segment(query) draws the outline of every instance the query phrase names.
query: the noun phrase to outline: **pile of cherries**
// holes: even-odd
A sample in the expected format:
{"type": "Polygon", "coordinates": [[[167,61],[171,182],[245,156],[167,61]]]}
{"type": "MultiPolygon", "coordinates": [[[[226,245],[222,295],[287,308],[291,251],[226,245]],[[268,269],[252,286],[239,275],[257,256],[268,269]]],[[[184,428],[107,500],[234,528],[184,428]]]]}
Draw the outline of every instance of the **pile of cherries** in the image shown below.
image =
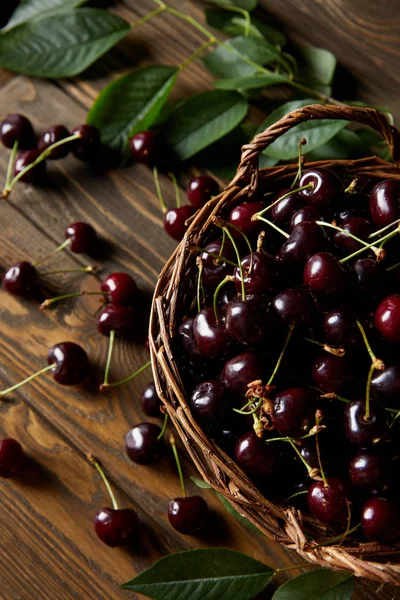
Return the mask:
{"type": "Polygon", "coordinates": [[[400,487],[396,474],[399,468],[400,399],[400,180],[341,180],[334,172],[321,168],[305,170],[290,188],[278,190],[272,198],[270,192],[232,207],[215,220],[205,248],[193,247],[199,268],[196,284],[192,282],[191,306],[179,325],[176,353],[193,413],[208,434],[229,454],[267,497],[280,503],[298,504],[325,525],[327,537],[349,535],[386,544],[400,542],[400,487]]]}

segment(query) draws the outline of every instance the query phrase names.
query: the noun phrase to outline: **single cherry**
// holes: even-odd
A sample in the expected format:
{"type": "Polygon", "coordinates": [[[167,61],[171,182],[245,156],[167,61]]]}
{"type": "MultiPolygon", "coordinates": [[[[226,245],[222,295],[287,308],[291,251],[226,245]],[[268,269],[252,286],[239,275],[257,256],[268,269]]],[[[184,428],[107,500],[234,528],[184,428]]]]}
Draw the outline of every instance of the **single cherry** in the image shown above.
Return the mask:
{"type": "Polygon", "coordinates": [[[303,222],[308,221],[323,221],[327,220],[325,212],[320,206],[316,206],[306,205],[301,208],[294,213],[290,221],[290,229],[292,232],[296,225],[303,222]]]}
{"type": "Polygon", "coordinates": [[[348,281],[347,274],[341,266],[338,260],[333,254],[326,252],[320,252],[313,255],[307,262],[304,268],[303,277],[303,282],[314,295],[320,298],[331,297],[337,298],[342,296],[346,289],[348,289],[347,284],[348,281]]]}
{"type": "Polygon", "coordinates": [[[348,493],[347,485],[344,480],[338,477],[328,477],[325,485],[324,481],[318,481],[311,485],[308,491],[307,497],[307,501],[309,509],[313,515],[336,530],[341,531],[345,529],[348,523],[349,516],[348,493]]]}
{"type": "Polygon", "coordinates": [[[232,341],[226,329],[223,321],[217,321],[213,308],[203,308],[196,316],[193,323],[193,332],[195,340],[199,350],[203,357],[212,360],[224,358],[231,348],[232,341]]]}
{"type": "Polygon", "coordinates": [[[170,501],[168,507],[168,518],[172,527],[179,532],[185,535],[193,535],[202,530],[205,525],[209,515],[209,512],[207,504],[203,498],[197,495],[195,496],[176,498],[170,501]]]}
{"type": "Polygon", "coordinates": [[[132,306],[137,303],[138,293],[138,288],[136,283],[132,277],[128,273],[120,272],[116,272],[109,275],[101,284],[101,291],[105,293],[106,295],[107,302],[114,305],[125,306],[132,306]]]}
{"type": "Polygon", "coordinates": [[[69,247],[72,252],[79,254],[87,254],[89,255],[94,254],[98,243],[98,238],[95,229],[89,224],[82,222],[74,222],[66,228],[65,235],[66,239],[69,240],[69,247]]]}
{"type": "Polygon", "coordinates": [[[223,416],[227,411],[229,400],[227,390],[223,384],[217,380],[211,380],[207,381],[204,381],[197,386],[192,393],[190,399],[190,404],[196,416],[204,422],[208,424],[215,424],[215,421],[220,422],[223,416]]]}
{"type": "MultiPolygon", "coordinates": [[[[275,293],[279,288],[282,278],[281,268],[277,260],[271,256],[262,252],[256,251],[244,257],[241,263],[243,274],[243,280],[246,294],[268,294],[275,293]]],[[[239,293],[241,290],[242,279],[239,267],[235,267],[233,274],[236,288],[239,293]]]]}
{"type": "MultiPolygon", "coordinates": [[[[46,132],[42,134],[38,141],[38,148],[40,152],[42,152],[54,144],[61,141],[66,138],[70,135],[68,130],[65,126],[61,125],[56,125],[49,128],[46,132]]],[[[71,149],[70,144],[66,143],[54,149],[50,152],[52,153],[46,158],[55,160],[64,158],[68,155],[71,149]]]]}
{"type": "Polygon", "coordinates": [[[343,416],[343,421],[344,431],[347,437],[352,444],[365,448],[374,446],[382,441],[385,437],[388,431],[389,426],[386,411],[384,407],[378,400],[369,399],[369,419],[366,415],[366,401],[363,399],[358,399],[347,404],[344,409],[343,416]]]}
{"type": "Polygon", "coordinates": [[[261,380],[263,372],[260,362],[256,354],[251,351],[245,351],[235,356],[227,361],[224,366],[222,374],[222,380],[226,388],[232,393],[240,395],[246,394],[249,384],[257,380],[261,380]]]}
{"type": "Polygon", "coordinates": [[[386,179],[376,184],[370,194],[369,207],[370,215],[375,225],[380,229],[388,225],[400,217],[400,183],[398,180],[390,179],[386,179]]]}
{"type": "Polygon", "coordinates": [[[84,349],[74,342],[64,342],[55,345],[49,350],[47,359],[49,365],[54,365],[52,372],[54,380],[61,385],[77,385],[81,383],[87,378],[89,370],[89,363],[87,355],[84,349]]]}
{"type": "MultiPolygon", "coordinates": [[[[252,221],[252,216],[264,209],[264,202],[253,201],[251,202],[245,202],[233,208],[229,214],[227,221],[229,224],[233,225],[246,235],[257,234],[264,228],[264,224],[260,221],[252,221]]],[[[242,236],[233,227],[230,230],[234,238],[240,240],[242,236]]]]}
{"type": "Polygon", "coordinates": [[[377,371],[372,375],[370,391],[373,396],[382,402],[394,408],[400,408],[400,363],[395,364],[387,367],[383,370],[377,371]]]}
{"type": "Polygon", "coordinates": [[[185,205],[167,210],[164,216],[164,228],[168,235],[179,242],[185,235],[187,228],[186,221],[195,214],[196,210],[192,205],[185,205]]]}
{"type": "Polygon", "coordinates": [[[280,392],[274,397],[273,404],[272,423],[277,431],[283,436],[300,437],[305,436],[315,424],[315,410],[316,408],[315,395],[308,390],[300,388],[290,388],[280,392]]]}
{"type": "Polygon", "coordinates": [[[146,415],[150,417],[160,417],[161,415],[160,406],[161,408],[161,403],[157,394],[154,382],[150,382],[150,383],[146,385],[142,392],[140,399],[141,408],[146,415]]]}
{"type": "Polygon", "coordinates": [[[349,464],[349,474],[352,485],[358,488],[370,491],[372,493],[379,493],[385,491],[392,482],[393,476],[391,460],[386,456],[373,450],[360,450],[352,459],[349,464]]]}
{"type": "Polygon", "coordinates": [[[197,209],[201,208],[214,196],[218,195],[219,191],[219,186],[216,180],[207,175],[200,175],[190,180],[187,190],[188,201],[197,209]]]}
{"type": "Polygon", "coordinates": [[[285,241],[280,250],[278,256],[279,260],[286,265],[303,265],[312,256],[317,252],[329,249],[329,240],[322,227],[315,222],[311,221],[303,221],[294,227],[289,238],[285,241]]]}
{"type": "Polygon", "coordinates": [[[324,341],[329,345],[334,346],[340,346],[354,345],[358,339],[359,333],[356,323],[356,318],[353,312],[344,306],[342,306],[325,314],[322,325],[324,341]]]}
{"type": "Polygon", "coordinates": [[[400,540],[400,512],[398,503],[379,497],[372,497],[363,505],[361,516],[361,524],[364,535],[369,539],[376,542],[386,544],[397,542],[400,540]]]}
{"type": "Polygon", "coordinates": [[[225,327],[230,336],[236,341],[244,345],[251,346],[261,342],[266,332],[267,316],[267,310],[264,301],[256,296],[245,300],[239,299],[233,300],[229,302],[224,306],[225,318],[225,327]]]}
{"type": "Polygon", "coordinates": [[[324,353],[317,358],[312,366],[312,376],[317,387],[321,388],[324,392],[341,394],[350,388],[354,382],[354,362],[346,355],[343,357],[339,357],[332,354],[324,353]]]}
{"type": "Polygon", "coordinates": [[[346,219],[341,223],[340,228],[344,231],[335,231],[333,238],[335,246],[346,255],[354,253],[362,247],[360,243],[345,233],[348,232],[366,242],[372,230],[371,223],[365,218],[352,216],[346,219]]]}
{"type": "Polygon", "coordinates": [[[7,269],[3,277],[3,287],[5,291],[12,295],[28,298],[33,296],[37,289],[38,283],[38,274],[34,266],[30,263],[24,261],[18,263],[7,269]]]}
{"type": "Polygon", "coordinates": [[[275,312],[282,323],[286,325],[296,324],[300,324],[304,325],[310,322],[315,310],[313,301],[308,291],[300,288],[289,288],[276,295],[272,302],[272,307],[275,312]]]}
{"type": "Polygon", "coordinates": [[[154,165],[159,157],[160,149],[160,144],[157,133],[151,130],[145,130],[147,131],[139,132],[129,139],[129,148],[132,156],[135,161],[150,166],[154,165]]]}
{"type": "Polygon", "coordinates": [[[36,141],[34,131],[31,122],[23,115],[16,113],[14,114],[10,114],[0,123],[0,137],[2,144],[8,148],[12,149],[15,143],[18,142],[18,147],[22,150],[28,150],[36,147],[36,141]]]}
{"type": "Polygon", "coordinates": [[[117,336],[124,337],[128,337],[133,333],[135,326],[135,312],[133,308],[129,306],[117,305],[113,304],[109,304],[103,307],[97,318],[97,328],[100,334],[108,337],[113,330],[117,336]]]}
{"type": "Polygon", "coordinates": [[[400,343],[400,294],[393,294],[383,299],[378,306],[375,312],[374,318],[375,326],[384,339],[393,343],[400,343]]]}
{"type": "MultiPolygon", "coordinates": [[[[43,160],[20,177],[20,181],[36,185],[42,184],[46,176],[46,168],[45,161],[43,160]]],[[[26,150],[19,153],[16,159],[14,167],[14,176],[19,175],[22,171],[39,157],[41,151],[34,149],[26,150]]]]}
{"type": "MultiPolygon", "coordinates": [[[[297,192],[293,192],[272,206],[269,213],[270,218],[273,222],[281,227],[286,227],[290,222],[293,216],[304,204],[304,199],[301,198],[297,192]]],[[[275,197],[273,201],[274,203],[281,197],[289,193],[291,189],[283,189],[275,197]]]]}
{"type": "Polygon", "coordinates": [[[261,479],[272,475],[277,466],[278,455],[274,443],[268,444],[265,440],[261,439],[253,432],[248,432],[241,436],[236,445],[235,452],[235,460],[239,467],[249,476],[254,479],[261,479]]]}
{"type": "Polygon", "coordinates": [[[235,253],[231,241],[227,238],[222,249],[222,240],[218,240],[211,242],[205,247],[205,251],[201,253],[202,267],[202,283],[208,288],[214,288],[228,275],[232,273],[233,267],[222,259],[219,259],[220,254],[226,259],[230,261],[235,261],[236,259],[235,253]]]}
{"type": "Polygon", "coordinates": [[[189,360],[191,362],[195,364],[204,364],[204,358],[200,351],[199,347],[195,339],[193,330],[193,326],[195,318],[189,317],[183,320],[179,326],[178,332],[180,344],[184,354],[189,360]]]}
{"type": "Polygon", "coordinates": [[[384,265],[384,262],[378,262],[373,258],[361,258],[352,263],[352,269],[356,277],[356,291],[357,289],[359,299],[366,303],[373,299],[384,296],[388,286],[390,277],[384,265]]]}
{"type": "Polygon", "coordinates": [[[311,184],[310,188],[298,192],[301,197],[308,203],[312,205],[322,205],[331,204],[341,196],[343,188],[342,183],[335,173],[325,168],[321,168],[317,169],[309,169],[303,172],[298,186],[301,187],[311,184]]]}
{"type": "Polygon", "coordinates": [[[13,438],[6,438],[1,440],[0,441],[0,477],[5,478],[10,478],[19,475],[24,469],[26,465],[27,459],[21,444],[13,438]]]}
{"type": "Polygon", "coordinates": [[[78,134],[82,137],[71,142],[72,154],[78,159],[84,162],[95,162],[101,146],[100,135],[99,130],[94,125],[83,124],[76,127],[71,131],[71,135],[78,134]]]}
{"type": "Polygon", "coordinates": [[[161,436],[162,432],[160,427],[152,423],[143,422],[132,428],[127,434],[125,440],[126,452],[129,458],[134,462],[141,465],[148,465],[156,463],[165,455],[166,447],[164,441],[161,436]]]}

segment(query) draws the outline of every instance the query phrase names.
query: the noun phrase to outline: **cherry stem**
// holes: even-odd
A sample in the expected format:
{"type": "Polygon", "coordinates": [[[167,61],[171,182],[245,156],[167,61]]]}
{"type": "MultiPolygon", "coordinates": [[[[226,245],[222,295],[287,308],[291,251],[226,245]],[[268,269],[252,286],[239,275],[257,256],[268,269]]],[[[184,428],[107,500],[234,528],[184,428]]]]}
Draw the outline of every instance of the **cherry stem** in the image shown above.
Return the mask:
{"type": "Polygon", "coordinates": [[[323,343],[317,341],[307,337],[303,337],[304,340],[310,343],[312,343],[321,347],[327,352],[334,355],[338,357],[343,357],[345,354],[345,350],[343,347],[335,348],[323,343]]]}
{"type": "Polygon", "coordinates": [[[347,193],[353,193],[358,183],[358,179],[356,176],[345,189],[344,192],[347,193]]]}
{"type": "Polygon", "coordinates": [[[234,249],[237,258],[239,271],[240,271],[241,281],[241,290],[242,300],[245,301],[246,299],[245,287],[244,282],[244,278],[243,269],[239,252],[235,241],[231,233],[228,228],[229,227],[224,226],[223,229],[230,240],[234,249]]]}
{"type": "MultiPolygon", "coordinates": [[[[349,404],[352,401],[348,399],[335,393],[327,393],[320,396],[322,398],[332,399],[336,399],[342,402],[349,404]]],[[[392,408],[388,407],[384,407],[386,411],[397,416],[398,415],[400,415],[400,411],[397,409],[392,408]]]]}
{"type": "Polygon", "coordinates": [[[386,269],[389,272],[399,267],[400,266],[400,262],[398,263],[397,263],[386,269]]]}
{"type": "Polygon", "coordinates": [[[48,365],[30,376],[22,381],[2,391],[0,391],[0,397],[2,397],[16,390],[37,377],[43,374],[52,369],[54,369],[54,365],[53,363],[49,365],[48,365]]]}
{"type": "Polygon", "coordinates": [[[273,228],[277,231],[287,239],[291,236],[272,222],[259,215],[259,213],[256,213],[252,218],[252,220],[259,220],[264,222],[273,228]]]}
{"type": "Polygon", "coordinates": [[[181,205],[180,191],[176,176],[171,172],[169,172],[168,175],[171,179],[173,183],[175,193],[176,203],[176,207],[180,209],[181,205]]]}
{"type": "Polygon", "coordinates": [[[300,491],[293,494],[287,498],[286,498],[284,502],[287,503],[294,498],[298,496],[303,495],[308,493],[308,490],[302,490],[304,491],[300,491]]]}
{"type": "Polygon", "coordinates": [[[205,253],[216,259],[217,263],[215,264],[218,264],[218,262],[223,263],[223,262],[230,265],[231,266],[236,267],[240,266],[238,264],[230,260],[225,258],[223,255],[214,253],[209,251],[205,248],[198,246],[193,246],[189,248],[189,250],[195,252],[200,252],[205,253]]]}
{"type": "Polygon", "coordinates": [[[382,370],[386,367],[385,366],[382,360],[378,359],[374,353],[369,342],[364,328],[361,324],[359,320],[356,321],[356,322],[362,336],[369,355],[370,356],[373,367],[378,370],[382,370]]]}
{"type": "Polygon", "coordinates": [[[66,273],[93,273],[97,270],[98,266],[96,265],[88,265],[90,266],[80,268],[64,269],[63,269],[48,271],[40,273],[41,276],[66,273]]]}
{"type": "MultiPolygon", "coordinates": [[[[291,194],[296,193],[303,190],[309,189],[314,187],[314,185],[311,181],[310,183],[296,189],[290,189],[290,191],[277,198],[274,202],[259,212],[254,215],[253,214],[252,220],[259,220],[259,217],[269,210],[278,203],[291,195],[291,194]]],[[[285,232],[284,235],[288,235],[285,232]]]]}
{"type": "Polygon", "coordinates": [[[180,461],[178,453],[174,436],[171,433],[169,440],[170,445],[171,445],[175,460],[178,472],[183,497],[186,497],[186,492],[183,475],[180,461]]]}
{"type": "Polygon", "coordinates": [[[367,248],[371,248],[378,257],[380,253],[380,248],[374,248],[374,246],[352,234],[352,233],[344,229],[339,227],[332,223],[320,221],[316,221],[317,224],[322,227],[326,227],[331,228],[344,234],[353,239],[362,245],[367,248]]]}
{"type": "MultiPolygon", "coordinates": [[[[197,304],[198,312],[202,311],[201,310],[201,297],[202,285],[202,281],[203,263],[200,257],[199,256],[197,261],[198,269],[197,290],[196,299],[197,297],[197,304]]],[[[203,292],[203,296],[204,298],[204,294],[203,292]]]]}
{"type": "Polygon", "coordinates": [[[165,213],[168,211],[162,192],[160,183],[159,178],[158,170],[156,166],[154,166],[153,171],[153,175],[155,183],[157,194],[158,199],[163,213],[165,213]]]}
{"type": "Polygon", "coordinates": [[[15,160],[17,153],[19,143],[17,139],[14,143],[9,160],[7,171],[5,187],[5,190],[9,188],[12,177],[14,166],[15,160]]]}
{"type": "Polygon", "coordinates": [[[108,382],[110,369],[113,350],[115,339],[115,330],[110,330],[108,354],[105,368],[104,379],[102,386],[108,386],[108,382]]]}
{"type": "Polygon", "coordinates": [[[231,276],[226,276],[218,285],[215,290],[213,298],[213,305],[214,313],[217,321],[217,323],[219,319],[218,314],[218,305],[217,307],[219,293],[223,286],[227,283],[233,280],[231,276]]]}
{"type": "Polygon", "coordinates": [[[297,182],[301,177],[301,175],[303,163],[302,149],[303,145],[307,144],[307,140],[305,138],[301,138],[299,142],[298,155],[298,168],[297,173],[291,187],[292,189],[297,182]]]}
{"type": "Polygon", "coordinates": [[[352,529],[347,529],[346,532],[338,536],[329,539],[317,545],[312,546],[312,549],[316,549],[320,547],[326,546],[336,542],[342,540],[350,534],[356,531],[361,525],[360,523],[351,528],[352,529]]]}
{"type": "Polygon", "coordinates": [[[252,253],[252,247],[248,237],[245,235],[243,231],[239,229],[236,225],[230,223],[226,223],[226,225],[230,228],[235,230],[241,234],[244,239],[249,249],[250,253],[251,255],[252,253]]]}
{"type": "Polygon", "coordinates": [[[150,12],[143,17],[136,21],[132,23],[131,24],[131,29],[133,29],[145,23],[154,17],[163,12],[166,10],[166,6],[162,4],[160,7],[150,12]]]}
{"type": "Polygon", "coordinates": [[[292,447],[295,451],[298,456],[305,466],[307,470],[308,474],[312,473],[314,470],[311,466],[301,454],[296,445],[291,439],[288,439],[288,441],[292,447]]]}
{"type": "Polygon", "coordinates": [[[151,366],[151,360],[147,362],[135,372],[130,375],[124,379],[121,380],[116,382],[103,384],[100,387],[100,391],[105,391],[105,389],[107,389],[111,387],[116,387],[120,385],[122,385],[129,382],[135,378],[136,376],[140,374],[150,366],[151,366]]]}
{"type": "Polygon", "coordinates": [[[226,239],[226,233],[223,229],[222,234],[222,240],[220,249],[218,257],[219,259],[222,255],[225,247],[226,239]]]}
{"type": "MultiPolygon", "coordinates": [[[[339,264],[343,264],[366,250],[366,249],[371,248],[374,252],[376,254],[377,247],[375,246],[378,244],[384,243],[399,233],[400,229],[396,229],[395,231],[388,234],[381,239],[373,243],[367,245],[361,248],[350,255],[344,258],[339,260],[339,264]]],[[[381,248],[379,253],[377,255],[377,260],[378,262],[383,259],[385,255],[385,251],[381,248]]]]}
{"type": "Polygon", "coordinates": [[[62,244],[61,244],[56,248],[46,255],[38,259],[32,263],[34,267],[55,255],[57,253],[63,250],[70,245],[71,241],[68,237],[62,244]]]}
{"type": "Polygon", "coordinates": [[[375,370],[375,366],[374,363],[372,363],[368,373],[366,389],[366,394],[365,411],[364,420],[369,421],[370,419],[370,389],[372,377],[375,370]]]}
{"type": "Polygon", "coordinates": [[[92,292],[83,291],[79,292],[71,293],[61,295],[57,297],[46,299],[42,302],[40,306],[40,310],[44,310],[56,303],[63,300],[76,297],[96,295],[100,295],[104,297],[106,293],[100,292],[92,292]]]}
{"type": "Polygon", "coordinates": [[[284,345],[277,361],[274,369],[271,375],[267,384],[267,387],[271,385],[277,373],[282,361],[287,347],[293,332],[295,328],[295,324],[291,324],[284,345]]]}
{"type": "Polygon", "coordinates": [[[234,408],[232,410],[237,413],[243,415],[253,415],[261,408],[263,401],[261,398],[256,404],[253,399],[245,405],[242,409],[238,409],[234,408]],[[254,405],[253,409],[249,411],[244,410],[249,406],[254,405]]]}
{"type": "Polygon", "coordinates": [[[94,466],[99,473],[103,481],[110,496],[114,510],[118,510],[119,506],[110,484],[101,465],[97,460],[92,454],[88,454],[87,457],[88,461],[94,466]]]}
{"type": "Polygon", "coordinates": [[[264,428],[259,418],[256,413],[255,411],[252,415],[253,419],[253,429],[257,437],[261,438],[263,435],[264,428]]]}
{"type": "MultiPolygon", "coordinates": [[[[324,485],[324,487],[329,487],[324,471],[322,464],[320,447],[319,438],[319,431],[316,431],[315,435],[316,449],[319,466],[321,475],[324,485]]],[[[318,428],[319,424],[322,419],[322,414],[320,410],[316,410],[316,427],[318,428]]]]}
{"type": "Polygon", "coordinates": [[[18,181],[28,172],[44,160],[51,154],[53,150],[65,144],[78,139],[83,136],[79,133],[75,134],[67,137],[53,144],[44,150],[33,162],[28,165],[14,177],[7,187],[6,185],[4,192],[10,193],[18,181]]]}
{"type": "Polygon", "coordinates": [[[157,438],[158,441],[161,441],[165,433],[169,417],[168,413],[166,412],[164,417],[164,421],[162,429],[160,433],[157,438]]]}
{"type": "Polygon", "coordinates": [[[211,38],[205,42],[194,52],[183,62],[177,67],[180,71],[184,69],[203,53],[206,49],[213,45],[217,43],[217,39],[215,38],[211,38]]]}
{"type": "Polygon", "coordinates": [[[376,237],[381,234],[383,233],[392,227],[399,224],[400,223],[400,219],[398,219],[387,225],[381,229],[372,233],[367,237],[371,238],[376,237]]]}

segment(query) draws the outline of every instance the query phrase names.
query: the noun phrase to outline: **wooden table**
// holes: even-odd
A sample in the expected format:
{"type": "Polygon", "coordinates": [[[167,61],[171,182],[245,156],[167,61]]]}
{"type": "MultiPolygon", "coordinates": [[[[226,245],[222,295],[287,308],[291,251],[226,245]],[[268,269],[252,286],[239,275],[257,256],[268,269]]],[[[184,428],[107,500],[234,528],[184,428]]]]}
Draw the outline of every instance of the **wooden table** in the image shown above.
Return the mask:
{"type": "MultiPolygon", "coordinates": [[[[215,525],[199,538],[182,537],[169,527],[166,515],[167,501],[180,493],[173,463],[167,460],[154,467],[139,467],[129,462],[124,451],[124,435],[131,426],[144,418],[138,406],[140,390],[150,378],[150,372],[105,396],[96,392],[96,383],[89,389],[62,388],[46,375],[1,402],[0,435],[18,438],[32,458],[33,465],[21,478],[1,481],[2,508],[0,512],[0,595],[3,600],[110,600],[127,596],[115,587],[170,552],[196,547],[222,546],[240,550],[278,568],[302,562],[291,552],[245,529],[227,514],[212,492],[202,492],[215,512],[215,525]],[[143,539],[137,552],[109,548],[98,542],[91,523],[97,509],[110,503],[97,473],[84,457],[90,451],[104,464],[122,505],[136,508],[143,524],[143,539]]],[[[175,244],[164,234],[151,171],[141,165],[108,172],[97,172],[71,158],[49,165],[50,183],[45,189],[20,185],[2,206],[1,265],[6,266],[21,260],[30,260],[47,253],[62,241],[65,227],[76,219],[91,222],[110,247],[101,260],[101,276],[117,269],[131,272],[146,295],[150,297],[159,271],[175,244]]],[[[87,110],[106,83],[131,67],[158,62],[176,65],[200,45],[199,34],[170,16],[160,16],[134,32],[83,77],[50,83],[1,72],[0,113],[22,112],[31,118],[38,132],[59,121],[71,128],[84,121],[87,110]]],[[[107,355],[107,340],[97,333],[94,318],[100,302],[95,296],[65,302],[54,309],[41,313],[36,304],[18,300],[0,291],[0,373],[2,386],[9,386],[44,366],[49,346],[68,339],[83,344],[89,355],[99,382],[107,355]]],[[[112,364],[112,377],[119,380],[148,360],[145,349],[117,341],[112,364]]],[[[53,293],[97,288],[95,277],[68,274],[46,277],[53,293]]],[[[208,88],[211,80],[198,63],[179,78],[177,93],[183,95],[208,88]]],[[[330,39],[310,31],[304,14],[302,24],[294,18],[296,1],[292,0],[293,13],[282,15],[297,29],[335,50],[335,42],[351,24],[335,28],[330,39]]],[[[309,0],[300,4],[326,29],[340,3],[309,0]]],[[[126,0],[114,10],[131,22],[151,10],[152,0],[126,0]]],[[[378,584],[359,581],[356,586],[355,599],[394,598],[395,591],[385,586],[377,596],[378,584]]],[[[378,96],[386,76],[381,66],[384,49],[373,45],[376,80],[366,78],[378,96]]],[[[51,264],[64,269],[83,265],[86,259],[66,252],[51,264]]],[[[398,61],[393,60],[398,49],[388,33],[387,56],[394,56],[388,77],[399,80],[398,61]]],[[[172,0],[170,4],[197,15],[201,11],[188,1],[172,0]]],[[[371,7],[371,30],[377,38],[381,33],[379,14],[371,7]]],[[[167,202],[173,203],[172,183],[163,177],[162,183],[167,202]]],[[[5,177],[8,152],[0,153],[1,178],[5,177]]],[[[281,3],[266,0],[265,5],[278,14],[281,3]]],[[[187,460],[184,464],[186,477],[195,472],[187,460]]],[[[360,0],[348,4],[370,6],[360,0]]],[[[397,99],[388,103],[399,110],[397,99]]],[[[376,3],[388,9],[389,1],[376,3]]],[[[261,596],[269,599],[271,589],[261,596]]],[[[359,55],[353,64],[362,63],[359,55]]]]}

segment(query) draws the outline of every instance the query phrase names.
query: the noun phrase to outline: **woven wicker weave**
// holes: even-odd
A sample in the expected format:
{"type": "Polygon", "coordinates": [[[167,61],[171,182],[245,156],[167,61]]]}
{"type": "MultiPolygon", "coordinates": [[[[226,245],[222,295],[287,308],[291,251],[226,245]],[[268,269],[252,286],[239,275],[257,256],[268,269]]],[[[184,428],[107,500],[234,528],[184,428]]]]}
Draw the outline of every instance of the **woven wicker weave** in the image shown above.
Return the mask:
{"type": "Polygon", "coordinates": [[[212,217],[226,214],[230,207],[248,199],[261,187],[262,191],[274,190],[292,181],[297,169],[296,164],[258,170],[258,155],[272,142],[291,128],[303,122],[318,119],[343,119],[364,124],[376,130],[388,144],[394,163],[375,157],[344,161],[326,160],[306,164],[306,167],[326,166],[343,177],[364,176],[377,179],[389,177],[400,179],[398,164],[400,157],[400,134],[381,114],[372,109],[337,106],[310,105],[289,114],[255,137],[253,141],[243,147],[241,161],[234,179],[221,194],[214,198],[196,215],[184,238],[166,264],[159,277],[153,300],[150,328],[150,345],[154,377],[158,393],[203,479],[224,496],[240,514],[244,516],[268,537],[295,550],[306,559],[323,567],[352,571],[357,576],[400,585],[400,563],[396,563],[396,553],[400,558],[400,544],[390,547],[371,542],[361,543],[348,538],[339,545],[317,546],[319,540],[327,537],[326,529],[318,520],[295,509],[275,505],[265,498],[238,466],[205,434],[192,415],[180,375],[178,363],[174,355],[175,337],[180,320],[187,313],[195,295],[195,283],[197,274],[196,255],[189,250],[192,245],[204,247],[215,232],[212,217]]]}

